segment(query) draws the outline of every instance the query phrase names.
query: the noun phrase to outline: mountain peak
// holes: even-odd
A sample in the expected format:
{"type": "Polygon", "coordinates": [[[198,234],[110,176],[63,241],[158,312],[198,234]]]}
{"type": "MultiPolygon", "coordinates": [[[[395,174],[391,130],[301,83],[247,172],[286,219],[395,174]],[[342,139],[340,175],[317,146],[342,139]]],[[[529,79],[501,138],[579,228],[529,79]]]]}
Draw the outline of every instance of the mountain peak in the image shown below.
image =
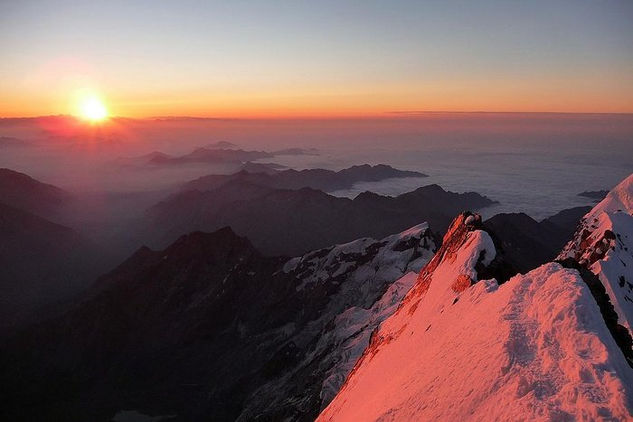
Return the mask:
{"type": "Polygon", "coordinates": [[[558,257],[561,261],[571,259],[598,276],[606,289],[607,294],[617,313],[619,323],[633,335],[633,173],[611,190],[603,200],[584,216],[572,239],[565,247],[558,257]]]}
{"type": "MultiPolygon", "coordinates": [[[[600,420],[607,415],[615,420],[628,420],[627,387],[631,385],[630,369],[606,327],[594,298],[576,271],[563,268],[558,264],[548,263],[524,275],[517,275],[500,287],[493,281],[482,281],[456,295],[453,301],[436,302],[431,290],[417,307],[401,306],[375,333],[370,344],[335,399],[319,416],[318,421],[388,420],[512,420],[533,419],[558,420],[575,419],[600,420]]],[[[451,282],[436,272],[434,282],[451,282]]]]}
{"type": "Polygon", "coordinates": [[[177,239],[173,244],[163,251],[167,254],[174,253],[191,255],[192,250],[201,251],[206,254],[230,254],[233,250],[255,252],[255,249],[247,238],[238,236],[230,227],[226,226],[211,233],[197,231],[186,234],[177,239]]]}
{"type": "Polygon", "coordinates": [[[624,212],[629,214],[633,214],[633,174],[631,174],[610,191],[602,201],[596,205],[590,214],[595,215],[602,212],[624,212]]]}
{"type": "MultiPolygon", "coordinates": [[[[438,296],[455,296],[478,281],[478,271],[492,262],[496,255],[496,250],[491,237],[483,228],[480,215],[468,212],[464,212],[454,219],[443,239],[442,245],[433,258],[419,273],[416,284],[403,302],[403,306],[413,311],[430,290],[433,279],[441,279],[449,285],[438,286],[434,291],[438,296]]],[[[444,300],[455,300],[452,297],[444,300]]]]}
{"type": "MultiPolygon", "coordinates": [[[[502,284],[490,277],[494,263],[503,259],[503,251],[494,247],[493,234],[484,230],[477,215],[462,213],[451,224],[441,247],[433,258],[421,271],[416,282],[393,315],[383,322],[337,395],[319,417],[318,421],[389,420],[512,420],[527,419],[568,420],[630,419],[628,400],[633,379],[622,345],[630,347],[631,341],[612,335],[618,328],[608,301],[595,295],[597,280],[587,282],[576,269],[564,268],[560,263],[547,263],[524,274],[518,274],[502,284]]],[[[626,300],[621,295],[633,289],[627,284],[633,264],[630,241],[633,237],[631,215],[620,211],[627,209],[631,183],[627,180],[595,208],[612,211],[588,214],[578,232],[580,237],[572,246],[584,247],[598,243],[602,254],[590,267],[606,285],[602,296],[613,296],[614,284],[620,287],[614,306],[620,319],[626,300]],[[613,223],[611,234],[602,223],[607,220],[613,223]],[[608,264],[617,260],[618,266],[608,264]]]]}
{"type": "Polygon", "coordinates": [[[428,185],[422,186],[413,191],[415,192],[446,192],[440,185],[436,184],[430,184],[428,185]]]}

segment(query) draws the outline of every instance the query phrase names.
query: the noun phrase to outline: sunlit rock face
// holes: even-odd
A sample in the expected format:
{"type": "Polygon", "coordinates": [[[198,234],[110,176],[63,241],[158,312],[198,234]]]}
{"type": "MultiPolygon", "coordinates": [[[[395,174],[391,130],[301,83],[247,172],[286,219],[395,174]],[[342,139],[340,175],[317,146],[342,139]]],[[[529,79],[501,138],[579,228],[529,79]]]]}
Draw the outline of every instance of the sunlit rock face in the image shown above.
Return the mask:
{"type": "Polygon", "coordinates": [[[630,402],[633,375],[621,350],[612,335],[589,287],[577,271],[555,263],[548,263],[524,274],[515,275],[501,285],[494,276],[504,267],[499,264],[500,252],[487,232],[469,214],[461,214],[451,225],[437,254],[426,266],[396,312],[384,322],[372,336],[370,344],[335,398],[319,417],[318,421],[431,420],[596,420],[603,419],[626,420],[631,419],[630,402]]]}

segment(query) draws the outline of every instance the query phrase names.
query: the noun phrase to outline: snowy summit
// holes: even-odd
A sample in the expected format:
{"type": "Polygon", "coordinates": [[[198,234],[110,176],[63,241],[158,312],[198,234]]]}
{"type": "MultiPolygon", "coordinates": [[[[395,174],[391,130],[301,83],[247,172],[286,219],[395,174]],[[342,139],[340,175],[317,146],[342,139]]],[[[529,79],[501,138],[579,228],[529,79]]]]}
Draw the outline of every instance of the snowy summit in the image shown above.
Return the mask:
{"type": "Polygon", "coordinates": [[[627,282],[633,282],[632,239],[633,179],[633,175],[619,185],[585,217],[574,239],[561,254],[559,262],[548,263],[525,274],[519,274],[506,281],[494,279],[498,251],[490,234],[468,213],[455,219],[434,258],[422,269],[415,284],[403,300],[397,311],[374,332],[370,344],[335,398],[319,417],[318,421],[524,420],[631,420],[633,372],[625,356],[630,356],[630,342],[618,322],[630,329],[631,292],[627,282]],[[597,287],[594,275],[605,285],[597,287]],[[614,321],[613,307],[619,321],[614,321]]]}

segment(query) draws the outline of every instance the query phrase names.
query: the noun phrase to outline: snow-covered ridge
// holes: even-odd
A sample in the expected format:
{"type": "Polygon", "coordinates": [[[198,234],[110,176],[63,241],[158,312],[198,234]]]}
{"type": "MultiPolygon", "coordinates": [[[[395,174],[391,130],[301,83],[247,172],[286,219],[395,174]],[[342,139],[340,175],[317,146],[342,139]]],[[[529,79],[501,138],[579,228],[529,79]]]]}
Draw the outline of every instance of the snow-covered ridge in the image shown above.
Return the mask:
{"type": "Polygon", "coordinates": [[[481,282],[466,290],[458,302],[445,305],[441,313],[427,311],[424,302],[409,318],[410,324],[402,325],[399,335],[364,357],[363,361],[331,404],[319,417],[319,421],[432,420],[458,421],[526,420],[630,420],[631,371],[606,328],[594,299],[576,271],[564,269],[558,264],[547,264],[524,275],[517,275],[498,288],[494,281],[481,282]]]}
{"type": "Polygon", "coordinates": [[[319,417],[320,421],[508,420],[630,420],[633,373],[606,325],[594,298],[578,272],[555,263],[546,264],[524,275],[518,275],[499,286],[496,280],[480,280],[482,271],[497,255],[489,233],[479,229],[476,219],[464,213],[453,222],[440,249],[424,269],[396,312],[384,322],[372,336],[370,344],[335,398],[319,417]]]}
{"type": "MultiPolygon", "coordinates": [[[[375,275],[379,277],[394,280],[409,271],[418,271],[429,259],[435,247],[429,228],[428,223],[421,223],[402,232],[377,240],[370,238],[361,238],[354,241],[315,251],[300,257],[293,258],[284,265],[283,271],[287,273],[294,272],[304,282],[296,288],[300,291],[307,285],[346,276],[351,271],[359,272],[359,267],[374,268],[379,268],[380,274],[375,275]]],[[[366,277],[366,272],[361,270],[358,277],[366,277]]]]}
{"type": "MultiPolygon", "coordinates": [[[[496,257],[496,250],[490,237],[484,230],[474,229],[481,224],[481,216],[462,213],[454,220],[444,237],[441,247],[433,258],[422,270],[418,276],[416,284],[403,303],[403,307],[415,307],[429,289],[434,275],[439,271],[443,277],[452,279],[450,286],[453,294],[465,289],[477,280],[477,271],[476,266],[480,264],[487,265],[496,257]]],[[[451,294],[447,289],[446,294],[451,294]]]]}
{"type": "Polygon", "coordinates": [[[633,174],[631,174],[610,191],[605,198],[592,209],[587,215],[589,217],[594,217],[601,213],[608,213],[623,212],[630,215],[633,214],[633,174]]]}
{"type": "Polygon", "coordinates": [[[297,271],[304,281],[297,289],[301,289],[310,284],[343,277],[345,281],[342,288],[357,296],[368,295],[369,291],[394,280],[380,299],[372,303],[370,299],[365,300],[365,305],[351,307],[336,317],[321,334],[315,351],[321,351],[332,348],[331,358],[334,364],[327,372],[327,377],[323,383],[320,396],[324,403],[329,403],[343,384],[346,378],[368,345],[372,331],[396,310],[405,295],[414,284],[417,272],[434,256],[435,246],[427,223],[421,223],[397,234],[391,235],[379,241],[369,238],[364,238],[332,247],[326,255],[322,256],[322,251],[317,251],[300,258],[292,260],[284,267],[284,271],[297,271]]]}
{"type": "Polygon", "coordinates": [[[329,344],[335,344],[339,345],[334,356],[334,366],[327,371],[326,378],[323,383],[320,396],[325,405],[331,401],[344,383],[347,376],[351,371],[369,344],[372,332],[387,318],[396,310],[405,295],[415,283],[417,275],[415,272],[410,272],[393,283],[384,294],[371,308],[367,309],[360,307],[351,307],[334,319],[334,328],[323,333],[319,340],[317,349],[322,348],[329,344]]]}
{"type": "Polygon", "coordinates": [[[618,323],[627,328],[633,334],[633,188],[633,174],[619,184],[598,204],[583,218],[573,238],[565,247],[558,258],[562,260],[571,258],[597,275],[604,286],[618,316],[618,323]]]}
{"type": "Polygon", "coordinates": [[[365,238],[319,250],[292,259],[285,263],[282,271],[296,277],[299,282],[296,287],[297,295],[305,295],[313,300],[321,300],[327,302],[318,317],[297,333],[283,340],[296,346],[296,350],[305,351],[291,373],[262,385],[255,393],[248,408],[244,409],[238,420],[252,420],[275,409],[301,409],[305,413],[315,404],[324,408],[335,395],[369,343],[371,333],[396,310],[402,299],[415,282],[418,272],[434,255],[436,247],[427,222],[380,240],[365,238]],[[288,390],[288,385],[298,385],[297,390],[288,390]],[[309,386],[303,387],[306,377],[310,380],[309,386]]]}

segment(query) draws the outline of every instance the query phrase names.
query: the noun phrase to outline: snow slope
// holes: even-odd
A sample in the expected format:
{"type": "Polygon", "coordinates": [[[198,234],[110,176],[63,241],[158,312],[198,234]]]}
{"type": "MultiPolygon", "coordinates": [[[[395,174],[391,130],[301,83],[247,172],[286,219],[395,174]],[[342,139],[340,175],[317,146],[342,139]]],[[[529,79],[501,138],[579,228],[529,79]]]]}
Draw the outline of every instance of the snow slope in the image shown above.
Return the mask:
{"type": "Polygon", "coordinates": [[[546,264],[524,275],[516,275],[500,287],[495,280],[478,280],[477,273],[494,259],[496,253],[491,238],[465,215],[460,215],[451,226],[438,253],[424,269],[396,312],[384,322],[372,337],[371,343],[336,397],[319,417],[319,421],[371,421],[544,420],[588,420],[603,419],[626,420],[631,419],[630,404],[633,374],[607,328],[595,300],[577,272],[555,263],[546,264]]]}
{"type": "Polygon", "coordinates": [[[299,277],[304,282],[296,288],[301,291],[308,285],[343,276],[347,278],[353,278],[355,282],[362,282],[360,288],[386,280],[396,280],[409,270],[418,271],[432,256],[432,251],[435,247],[430,235],[428,223],[421,223],[400,233],[388,236],[379,241],[372,238],[362,238],[347,243],[334,246],[328,249],[323,249],[292,259],[285,264],[283,270],[288,273],[297,272],[299,277]],[[373,283],[363,283],[367,279],[371,279],[373,283]]]}
{"type": "Polygon", "coordinates": [[[583,218],[580,225],[575,234],[573,240],[568,243],[558,259],[572,258],[598,276],[605,287],[608,295],[618,315],[618,322],[632,332],[633,322],[633,174],[615,187],[608,195],[587,214],[583,218]]]}
{"type": "Polygon", "coordinates": [[[395,312],[402,299],[414,284],[417,277],[416,272],[410,272],[393,283],[382,297],[369,309],[358,307],[351,307],[335,318],[333,329],[323,334],[319,339],[317,349],[325,350],[328,344],[336,344],[333,355],[334,366],[327,371],[320,396],[323,402],[327,404],[334,398],[358,360],[369,344],[372,332],[381,323],[395,312]]]}
{"type": "Polygon", "coordinates": [[[312,301],[327,301],[317,317],[300,330],[283,340],[294,345],[294,350],[300,350],[292,370],[263,384],[252,395],[238,419],[246,421],[261,418],[300,420],[313,420],[321,409],[327,405],[343,384],[347,376],[368,345],[372,331],[396,310],[397,306],[415,282],[417,273],[433,256],[436,249],[428,223],[422,223],[402,232],[380,239],[365,238],[308,253],[285,262],[282,271],[300,280],[296,287],[297,295],[304,295],[312,301]]]}

